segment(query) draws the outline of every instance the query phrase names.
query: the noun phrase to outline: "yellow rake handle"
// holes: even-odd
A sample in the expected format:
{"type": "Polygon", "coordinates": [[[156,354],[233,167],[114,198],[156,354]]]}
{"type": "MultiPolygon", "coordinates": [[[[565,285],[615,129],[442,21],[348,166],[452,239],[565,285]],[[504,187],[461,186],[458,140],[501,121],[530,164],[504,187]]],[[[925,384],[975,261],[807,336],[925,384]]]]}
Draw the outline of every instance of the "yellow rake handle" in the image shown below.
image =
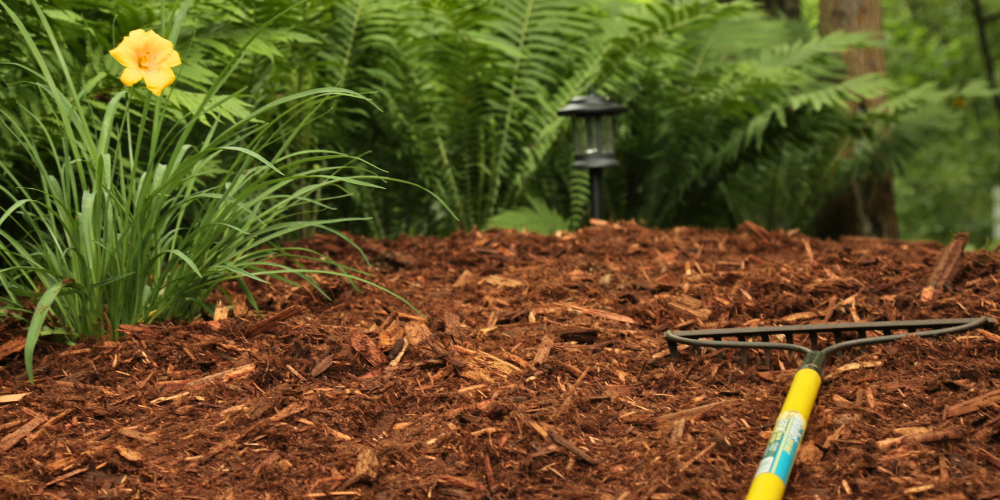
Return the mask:
{"type": "Polygon", "coordinates": [[[782,500],[790,475],[793,463],[821,386],[822,378],[818,371],[810,367],[797,371],[775,424],[764,454],[750,487],[746,500],[782,500]]]}

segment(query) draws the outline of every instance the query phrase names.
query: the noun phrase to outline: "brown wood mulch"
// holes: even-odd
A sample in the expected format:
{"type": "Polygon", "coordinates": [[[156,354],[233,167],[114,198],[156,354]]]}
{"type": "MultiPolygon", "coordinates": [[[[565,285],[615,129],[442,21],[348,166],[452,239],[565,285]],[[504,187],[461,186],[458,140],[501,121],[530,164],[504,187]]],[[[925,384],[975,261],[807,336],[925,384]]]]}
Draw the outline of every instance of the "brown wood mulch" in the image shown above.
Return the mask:
{"type": "MultiPolygon", "coordinates": [[[[983,251],[954,255],[939,244],[855,238],[826,241],[746,224],[734,232],[686,228],[656,230],[621,221],[550,237],[501,231],[457,233],[446,238],[404,237],[392,242],[355,238],[371,260],[370,268],[348,244],[325,234],[303,242],[404,296],[426,315],[424,319],[398,300],[363,283],[358,294],[344,278],[317,276],[329,300],[316,290],[277,284],[253,289],[264,312],[261,320],[241,300],[191,324],[124,325],[125,342],[93,340],[71,347],[42,343],[36,355],[36,385],[27,384],[20,353],[5,352],[0,360],[0,498],[88,498],[251,499],[314,498],[574,498],[619,499],[743,498],[800,356],[775,353],[766,367],[758,350],[742,368],[738,352],[682,350],[679,362],[671,362],[661,331],[780,324],[996,316],[1000,299],[1000,256],[983,251]]],[[[1000,499],[1000,336],[980,329],[943,339],[912,339],[845,353],[831,363],[785,498],[1000,499]]],[[[16,345],[24,329],[8,323],[0,333],[0,345],[16,345]]]]}

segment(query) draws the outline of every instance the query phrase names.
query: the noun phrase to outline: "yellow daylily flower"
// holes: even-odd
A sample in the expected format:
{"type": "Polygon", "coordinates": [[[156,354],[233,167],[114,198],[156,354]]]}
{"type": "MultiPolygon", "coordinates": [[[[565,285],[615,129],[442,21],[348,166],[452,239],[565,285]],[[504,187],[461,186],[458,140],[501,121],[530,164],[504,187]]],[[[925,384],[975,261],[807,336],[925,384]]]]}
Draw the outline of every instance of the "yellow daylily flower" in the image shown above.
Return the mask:
{"type": "Polygon", "coordinates": [[[165,88],[174,83],[175,75],[171,68],[181,64],[179,53],[173,48],[173,44],[153,31],[145,31],[141,29],[137,29],[130,32],[117,47],[109,52],[117,61],[125,67],[120,79],[123,84],[129,87],[145,79],[146,87],[154,94],[159,96],[165,88]]]}

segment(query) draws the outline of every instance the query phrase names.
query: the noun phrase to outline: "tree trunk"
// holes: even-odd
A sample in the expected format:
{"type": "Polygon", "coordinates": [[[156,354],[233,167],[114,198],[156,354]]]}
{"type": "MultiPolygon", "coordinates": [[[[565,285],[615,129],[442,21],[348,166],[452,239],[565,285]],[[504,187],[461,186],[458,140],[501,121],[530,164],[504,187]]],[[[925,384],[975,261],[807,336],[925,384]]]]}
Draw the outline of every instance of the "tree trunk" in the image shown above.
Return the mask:
{"type": "MultiPolygon", "coordinates": [[[[868,174],[850,181],[849,185],[831,197],[816,219],[816,233],[821,236],[836,237],[845,234],[856,234],[894,238],[899,236],[891,172],[868,174]]],[[[847,32],[866,31],[876,32],[881,37],[882,25],[881,0],[820,0],[820,32],[824,35],[838,30],[847,32]]],[[[852,49],[843,55],[850,78],[873,72],[886,73],[886,57],[884,49],[870,47],[861,49],[852,49]]],[[[885,100],[881,97],[864,101],[861,111],[872,109],[885,100]]],[[[853,143],[841,152],[849,157],[853,143]]]]}
{"type": "Polygon", "coordinates": [[[801,16],[800,0],[759,0],[767,11],[772,15],[777,16],[780,12],[791,18],[800,18],[801,16]]]}

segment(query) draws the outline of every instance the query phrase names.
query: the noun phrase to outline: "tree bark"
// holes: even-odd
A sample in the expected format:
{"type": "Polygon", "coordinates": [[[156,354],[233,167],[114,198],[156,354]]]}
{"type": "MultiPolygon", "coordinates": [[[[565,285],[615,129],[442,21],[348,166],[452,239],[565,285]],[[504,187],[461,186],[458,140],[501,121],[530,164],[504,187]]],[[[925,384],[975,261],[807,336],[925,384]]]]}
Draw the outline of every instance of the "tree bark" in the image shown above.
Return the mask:
{"type": "MultiPolygon", "coordinates": [[[[855,179],[832,197],[817,217],[815,226],[817,235],[835,237],[845,234],[855,234],[895,238],[899,237],[898,220],[896,214],[891,172],[886,171],[879,173],[871,173],[855,179]]],[[[820,0],[820,32],[824,35],[840,30],[846,32],[871,31],[881,37],[882,29],[881,0],[820,0]]],[[[868,47],[850,50],[844,54],[848,77],[854,77],[873,72],[886,73],[886,54],[883,48],[868,47]]],[[[884,96],[866,100],[858,111],[871,110],[885,100],[884,96]]],[[[849,157],[853,142],[844,148],[842,154],[849,157]]]]}

